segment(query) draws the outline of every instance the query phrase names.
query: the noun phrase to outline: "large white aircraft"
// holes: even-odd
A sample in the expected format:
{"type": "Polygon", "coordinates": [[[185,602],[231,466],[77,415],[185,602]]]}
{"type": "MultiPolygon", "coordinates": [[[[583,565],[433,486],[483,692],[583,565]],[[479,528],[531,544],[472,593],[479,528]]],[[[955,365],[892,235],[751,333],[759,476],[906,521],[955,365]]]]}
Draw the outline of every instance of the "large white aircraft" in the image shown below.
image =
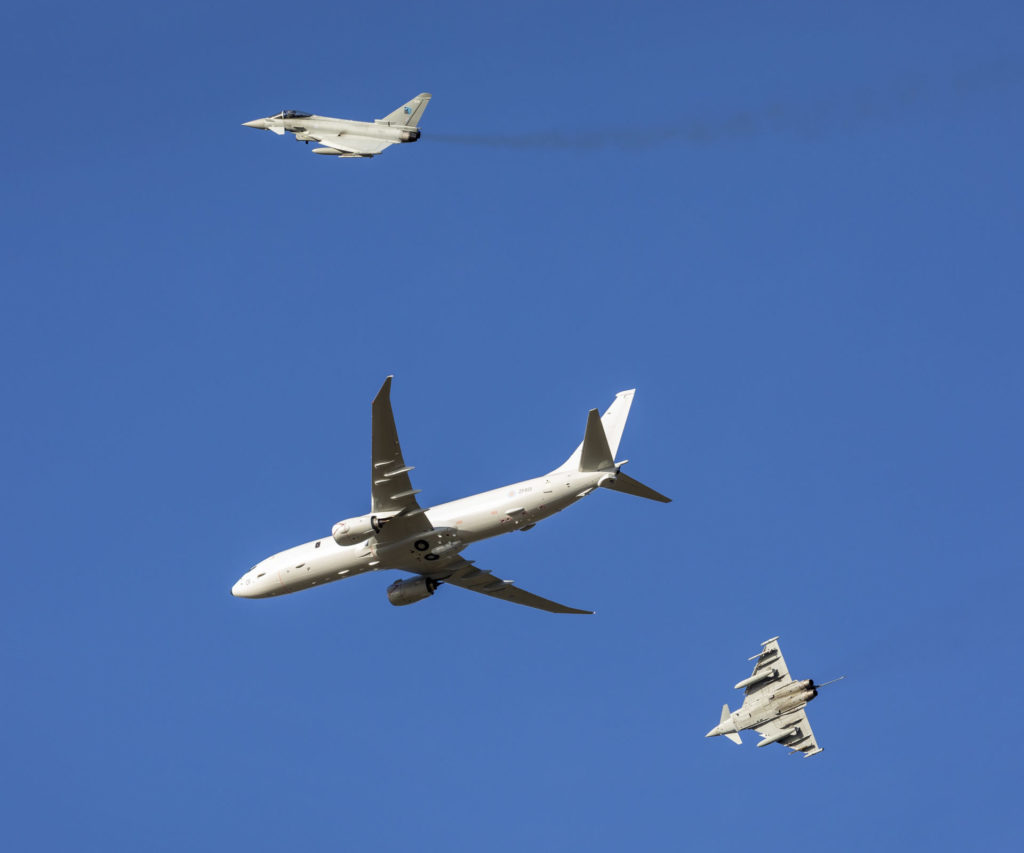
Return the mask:
{"type": "Polygon", "coordinates": [[[295,110],[285,110],[275,115],[243,123],[243,126],[269,130],[278,135],[292,132],[297,140],[319,142],[323,147],[313,148],[313,154],[367,158],[377,155],[392,144],[418,141],[421,135],[418,124],[431,98],[430,93],[422,93],[385,117],[371,122],[326,117],[295,110]]]}
{"type": "Polygon", "coordinates": [[[635,391],[621,391],[601,418],[595,408],[589,414],[583,442],[563,464],[546,475],[429,508],[420,508],[401,450],[390,400],[392,376],[388,376],[372,404],[371,512],[335,524],[331,536],[288,549],[259,562],[232,586],[233,596],[264,599],[383,569],[400,569],[417,576],[395,581],[386,589],[390,603],[399,607],[430,597],[443,582],[511,602],[555,613],[591,613],[542,598],[478,568],[459,553],[472,542],[518,530],[526,530],[602,487],[662,502],[671,500],[623,473],[615,457],[635,391]]]}

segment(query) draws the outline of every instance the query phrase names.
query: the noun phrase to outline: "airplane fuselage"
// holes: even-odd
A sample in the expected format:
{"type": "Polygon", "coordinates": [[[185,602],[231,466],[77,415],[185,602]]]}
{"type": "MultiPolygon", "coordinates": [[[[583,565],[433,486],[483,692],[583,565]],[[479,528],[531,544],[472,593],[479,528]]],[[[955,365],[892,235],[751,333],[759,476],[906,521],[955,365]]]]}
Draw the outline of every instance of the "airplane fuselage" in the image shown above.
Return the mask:
{"type": "Polygon", "coordinates": [[[372,122],[366,122],[313,115],[294,118],[269,117],[244,123],[244,126],[269,130],[277,134],[292,133],[299,141],[312,142],[320,141],[325,137],[343,139],[346,135],[363,138],[386,140],[392,143],[416,142],[421,137],[421,131],[415,127],[390,124],[380,120],[372,122]]]}
{"type": "Polygon", "coordinates": [[[715,731],[719,734],[741,731],[762,726],[770,721],[802,708],[818,694],[811,680],[790,682],[778,691],[767,696],[763,699],[734,711],[727,720],[720,724],[715,731]]]}
{"type": "MultiPolygon", "coordinates": [[[[396,126],[375,122],[363,122],[354,120],[338,119],[314,115],[308,118],[293,120],[276,119],[270,120],[287,132],[295,133],[297,139],[306,141],[306,137],[311,131],[317,135],[328,135],[342,137],[348,134],[364,137],[383,139],[398,143],[417,141],[422,133],[416,128],[396,126]]],[[[313,141],[312,135],[308,141],[313,141]]]]}
{"type": "Polygon", "coordinates": [[[458,552],[473,542],[518,530],[528,529],[538,522],[564,509],[592,492],[608,472],[557,471],[546,475],[429,508],[425,512],[433,531],[378,549],[374,535],[355,545],[340,545],[330,536],[287,549],[260,562],[239,579],[231,590],[234,596],[249,598],[272,597],[383,569],[403,569],[415,571],[438,553],[458,552]]]}

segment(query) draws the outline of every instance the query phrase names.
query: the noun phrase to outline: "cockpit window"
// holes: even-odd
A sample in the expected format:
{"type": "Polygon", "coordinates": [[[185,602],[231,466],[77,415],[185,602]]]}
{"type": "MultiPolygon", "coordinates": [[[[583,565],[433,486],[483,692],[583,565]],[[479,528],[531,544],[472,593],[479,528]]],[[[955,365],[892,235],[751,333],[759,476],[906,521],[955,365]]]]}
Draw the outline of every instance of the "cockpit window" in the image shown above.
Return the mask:
{"type": "Polygon", "coordinates": [[[290,119],[305,118],[310,117],[313,115],[305,112],[294,110],[285,110],[280,113],[272,117],[275,118],[290,119]]]}

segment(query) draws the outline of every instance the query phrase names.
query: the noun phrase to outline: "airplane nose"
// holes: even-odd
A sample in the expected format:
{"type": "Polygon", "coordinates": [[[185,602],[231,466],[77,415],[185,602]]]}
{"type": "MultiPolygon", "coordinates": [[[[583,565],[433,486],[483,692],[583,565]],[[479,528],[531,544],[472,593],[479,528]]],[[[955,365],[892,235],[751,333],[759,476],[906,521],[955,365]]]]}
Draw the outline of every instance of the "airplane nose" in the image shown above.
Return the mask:
{"type": "Polygon", "coordinates": [[[260,129],[265,129],[266,127],[265,119],[259,119],[243,123],[242,126],[250,127],[260,129]]]}

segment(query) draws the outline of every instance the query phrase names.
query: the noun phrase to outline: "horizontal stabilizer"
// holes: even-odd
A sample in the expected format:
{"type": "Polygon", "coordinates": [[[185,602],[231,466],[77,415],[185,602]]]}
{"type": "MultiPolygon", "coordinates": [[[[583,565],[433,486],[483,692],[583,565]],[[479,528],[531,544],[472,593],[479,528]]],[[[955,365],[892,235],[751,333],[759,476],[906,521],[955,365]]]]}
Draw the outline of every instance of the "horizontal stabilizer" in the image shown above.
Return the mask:
{"type": "Polygon", "coordinates": [[[600,485],[605,488],[660,502],[671,502],[671,499],[663,495],[623,473],[620,472],[614,476],[601,481],[600,485]]]}
{"type": "Polygon", "coordinates": [[[581,449],[581,454],[579,468],[580,472],[590,472],[599,471],[614,467],[614,462],[602,422],[597,409],[596,408],[589,411],[585,434],[581,449]]]}
{"type": "MultiPolygon", "coordinates": [[[[608,458],[613,459],[617,451],[635,392],[635,388],[625,391],[619,392],[612,403],[600,419],[609,451],[608,458]]],[[[573,453],[556,471],[567,471],[588,470],[581,467],[581,458],[584,445],[580,444],[573,453]]]]}

